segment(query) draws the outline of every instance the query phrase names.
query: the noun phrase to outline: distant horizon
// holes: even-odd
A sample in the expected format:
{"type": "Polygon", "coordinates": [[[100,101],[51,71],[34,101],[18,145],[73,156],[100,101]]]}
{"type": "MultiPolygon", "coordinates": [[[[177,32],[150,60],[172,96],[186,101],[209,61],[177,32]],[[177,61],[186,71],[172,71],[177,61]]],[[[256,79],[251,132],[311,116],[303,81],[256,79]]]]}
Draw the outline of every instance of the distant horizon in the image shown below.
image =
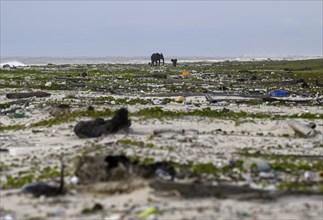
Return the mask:
{"type": "MultiPolygon", "coordinates": [[[[117,56],[95,57],[80,56],[78,57],[54,57],[50,56],[42,57],[11,56],[7,57],[0,57],[0,68],[7,64],[12,67],[13,66],[43,65],[46,65],[50,63],[58,65],[65,64],[77,65],[80,64],[147,64],[151,61],[149,56],[117,56]]],[[[171,64],[170,59],[178,58],[178,63],[205,62],[224,62],[228,60],[231,61],[250,61],[279,60],[300,60],[319,59],[323,59],[323,56],[293,56],[271,57],[266,56],[256,57],[245,56],[235,57],[237,56],[229,57],[220,57],[198,56],[165,56],[165,64],[171,64]]]]}
{"type": "MultiPolygon", "coordinates": [[[[322,57],[323,59],[323,55],[297,55],[299,54],[291,55],[231,55],[225,56],[217,55],[211,56],[213,55],[171,55],[173,54],[168,55],[163,53],[164,57],[185,57],[192,58],[196,57],[215,58],[244,58],[242,57],[251,58],[273,58],[278,57],[276,58],[287,57],[322,57]]],[[[147,55],[104,55],[100,56],[90,55],[39,55],[35,56],[21,55],[16,55],[4,56],[0,55],[0,58],[20,57],[41,58],[47,58],[45,57],[52,58],[65,58],[63,57],[70,58],[121,58],[142,57],[149,57],[150,59],[151,54],[147,55]]]]}

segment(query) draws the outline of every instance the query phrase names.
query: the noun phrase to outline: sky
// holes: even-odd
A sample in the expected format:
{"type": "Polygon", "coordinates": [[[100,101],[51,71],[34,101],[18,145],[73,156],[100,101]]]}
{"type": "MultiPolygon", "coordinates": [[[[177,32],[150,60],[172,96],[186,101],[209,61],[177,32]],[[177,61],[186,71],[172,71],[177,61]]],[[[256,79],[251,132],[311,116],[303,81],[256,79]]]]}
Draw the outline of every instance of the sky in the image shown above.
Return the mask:
{"type": "Polygon", "coordinates": [[[156,52],[160,52],[164,54],[183,56],[212,56],[216,57],[231,56],[286,56],[290,55],[311,56],[322,56],[323,0],[285,1],[231,1],[120,1],[57,1],[1,0],[1,17],[0,48],[1,56],[143,56],[156,52]]]}

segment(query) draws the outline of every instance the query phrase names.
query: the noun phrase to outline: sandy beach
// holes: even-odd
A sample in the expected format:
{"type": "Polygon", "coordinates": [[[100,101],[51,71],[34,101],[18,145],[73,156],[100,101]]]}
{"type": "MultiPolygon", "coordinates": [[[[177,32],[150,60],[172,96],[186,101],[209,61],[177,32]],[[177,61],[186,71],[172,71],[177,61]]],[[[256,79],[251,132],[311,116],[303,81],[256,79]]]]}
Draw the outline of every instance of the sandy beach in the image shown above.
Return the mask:
{"type": "MultiPolygon", "coordinates": [[[[0,130],[0,190],[0,219],[14,219],[187,219],[321,219],[323,215],[322,175],[323,137],[322,108],[322,88],[315,86],[315,79],[321,79],[322,71],[308,79],[303,77],[310,87],[301,88],[300,83],[284,85],[290,94],[273,102],[263,101],[270,90],[277,89],[270,84],[276,74],[286,75],[292,80],[298,79],[299,75],[292,75],[281,68],[274,69],[265,61],[267,68],[261,70],[263,63],[231,61],[225,70],[227,63],[195,63],[183,64],[176,68],[171,66],[151,67],[145,65],[109,64],[95,64],[87,65],[20,67],[16,69],[2,69],[0,96],[1,113],[0,130]],[[253,189],[259,189],[275,194],[270,199],[248,194],[224,194],[219,197],[211,193],[207,196],[189,198],[176,189],[165,191],[154,188],[151,184],[156,178],[146,179],[135,175],[130,178],[84,184],[77,182],[76,165],[81,157],[103,157],[108,155],[124,155],[130,158],[136,158],[142,163],[165,161],[172,162],[177,166],[189,166],[189,172],[183,179],[177,176],[169,182],[191,184],[195,183],[215,185],[222,183],[237,186],[247,186],[253,189]],[[105,119],[111,119],[116,111],[123,107],[128,108],[131,127],[94,138],[80,138],[73,132],[77,122],[91,120],[97,115],[105,119]],[[32,182],[41,181],[56,185],[60,175],[61,157],[66,166],[64,175],[66,194],[52,197],[44,195],[37,197],[22,192],[22,187],[32,182]],[[49,92],[50,97],[34,97],[22,99],[9,99],[7,93],[27,93],[33,91],[49,92]],[[296,123],[314,132],[312,136],[302,135],[289,124],[296,123]],[[68,111],[54,117],[54,110],[62,103],[68,105],[68,111]],[[267,91],[250,98],[245,89],[255,90],[260,87],[267,91]],[[257,76],[261,81],[251,81],[250,77],[256,73],[244,73],[238,70],[258,71],[257,76]],[[211,102],[205,97],[204,93],[211,94],[214,99],[227,101],[211,102]],[[155,78],[155,73],[168,75],[166,79],[155,78]],[[219,84],[228,87],[229,91],[217,90],[219,84]],[[191,75],[185,78],[180,73],[186,69],[191,75]],[[183,101],[177,97],[185,91],[192,95],[183,95],[183,101]],[[89,112],[89,106],[94,108],[94,113],[89,112]],[[79,76],[83,72],[87,72],[85,77],[79,76]],[[315,128],[307,128],[310,123],[315,128]],[[277,197],[276,192],[284,192],[277,197]],[[101,208],[94,209],[95,204],[101,208]],[[105,85],[100,89],[97,85],[105,85]]],[[[316,66],[311,60],[301,66],[310,66],[314,71],[316,66]]]]}

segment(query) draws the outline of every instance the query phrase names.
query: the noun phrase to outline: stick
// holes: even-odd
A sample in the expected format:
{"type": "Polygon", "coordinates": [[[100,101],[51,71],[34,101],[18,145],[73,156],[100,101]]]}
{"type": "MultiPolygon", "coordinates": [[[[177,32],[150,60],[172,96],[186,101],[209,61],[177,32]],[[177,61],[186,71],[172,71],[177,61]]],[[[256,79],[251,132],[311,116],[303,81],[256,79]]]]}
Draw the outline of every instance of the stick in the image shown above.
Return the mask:
{"type": "Polygon", "coordinates": [[[47,97],[51,96],[51,94],[46,92],[29,92],[25,93],[10,93],[6,94],[6,98],[11,99],[19,99],[23,98],[38,97],[47,97]]]}

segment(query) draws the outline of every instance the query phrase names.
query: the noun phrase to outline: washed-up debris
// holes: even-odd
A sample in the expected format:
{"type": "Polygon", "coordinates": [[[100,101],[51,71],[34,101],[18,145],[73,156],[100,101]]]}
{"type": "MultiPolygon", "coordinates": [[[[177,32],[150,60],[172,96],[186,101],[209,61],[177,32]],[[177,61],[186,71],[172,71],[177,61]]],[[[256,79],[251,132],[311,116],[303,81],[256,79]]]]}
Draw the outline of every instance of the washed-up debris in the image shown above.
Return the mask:
{"type": "Polygon", "coordinates": [[[287,91],[283,90],[273,90],[275,91],[271,91],[270,94],[269,92],[270,96],[275,97],[286,97],[288,95],[287,91]]]}
{"type": "Polygon", "coordinates": [[[123,220],[125,216],[122,214],[112,214],[104,218],[104,220],[123,220]]]}
{"type": "Polygon", "coordinates": [[[210,94],[205,94],[205,98],[206,98],[208,102],[213,103],[217,103],[218,102],[215,98],[214,100],[210,94]]]}
{"type": "Polygon", "coordinates": [[[3,216],[3,220],[14,220],[15,218],[10,214],[5,214],[7,215],[3,216]]]}
{"type": "Polygon", "coordinates": [[[74,176],[72,178],[71,176],[70,182],[71,184],[76,185],[80,182],[79,181],[78,177],[74,176]]]}
{"type": "Polygon", "coordinates": [[[180,96],[176,97],[175,101],[178,103],[182,103],[185,102],[185,97],[183,96],[180,96]]]}
{"type": "Polygon", "coordinates": [[[159,212],[158,208],[154,207],[150,207],[148,208],[147,208],[139,212],[137,216],[140,218],[145,218],[152,214],[158,213],[159,212]]]}
{"type": "Polygon", "coordinates": [[[23,112],[18,112],[14,113],[14,114],[10,116],[10,118],[15,119],[27,118],[30,117],[23,112]]]}
{"type": "Polygon", "coordinates": [[[59,186],[54,186],[44,182],[36,182],[28,184],[24,186],[23,185],[22,192],[25,193],[29,193],[36,197],[42,196],[43,195],[48,197],[53,196],[65,195],[66,191],[64,187],[64,174],[65,166],[63,161],[61,161],[61,171],[60,182],[59,186]]]}
{"type": "Polygon", "coordinates": [[[91,214],[95,213],[99,211],[102,211],[103,210],[103,206],[99,203],[96,203],[92,206],[94,207],[88,208],[86,208],[81,211],[82,214],[91,214]]]}
{"type": "Polygon", "coordinates": [[[155,129],[154,131],[153,129],[153,134],[156,135],[158,135],[164,133],[173,133],[184,134],[185,132],[185,130],[183,129],[155,129]]]}
{"type": "Polygon", "coordinates": [[[71,109],[69,105],[65,104],[62,104],[55,106],[50,109],[49,114],[55,117],[61,117],[70,113],[71,112],[70,108],[71,109]]]}
{"type": "Polygon", "coordinates": [[[163,178],[164,177],[167,179],[170,175],[172,180],[175,175],[175,170],[172,163],[164,161],[146,164],[140,163],[139,161],[130,159],[124,155],[109,155],[105,157],[84,157],[80,158],[76,166],[76,170],[75,174],[79,179],[80,184],[89,183],[120,180],[127,179],[134,177],[148,178],[157,177],[163,178]]]}
{"type": "MultiPolygon", "coordinates": [[[[295,132],[304,137],[314,137],[317,133],[317,131],[312,128],[313,126],[312,124],[308,126],[301,123],[297,121],[293,120],[289,120],[288,123],[288,124],[295,132]]],[[[315,129],[315,126],[314,127],[315,129]]]]}
{"type": "Polygon", "coordinates": [[[188,77],[190,74],[191,73],[187,71],[183,71],[182,74],[183,77],[188,77]]]}
{"type": "Polygon", "coordinates": [[[254,172],[261,172],[265,171],[266,172],[270,170],[270,167],[268,163],[264,160],[260,158],[248,158],[244,161],[243,166],[245,170],[248,170],[254,172]]]}
{"type": "Polygon", "coordinates": [[[138,75],[135,77],[146,78],[152,78],[163,79],[167,79],[168,75],[167,77],[167,74],[163,73],[151,73],[153,74],[145,75],[138,75]]]}
{"type": "Polygon", "coordinates": [[[111,120],[105,120],[102,118],[97,118],[93,120],[87,121],[82,121],[77,124],[74,128],[74,131],[76,135],[80,138],[89,138],[98,137],[104,134],[107,134],[114,133],[122,129],[130,128],[131,124],[131,120],[128,119],[128,110],[124,108],[120,108],[122,109],[117,110],[114,116],[111,120]]]}
{"type": "Polygon", "coordinates": [[[6,98],[11,99],[19,99],[23,98],[38,97],[47,97],[51,96],[51,94],[46,92],[42,92],[38,91],[40,92],[35,92],[19,93],[10,93],[6,94],[6,98]]]}
{"type": "Polygon", "coordinates": [[[250,198],[273,199],[282,193],[278,191],[263,190],[259,189],[255,189],[248,186],[242,186],[226,184],[221,184],[215,185],[208,183],[202,183],[196,182],[188,183],[184,183],[168,182],[156,180],[149,185],[157,191],[176,191],[182,196],[188,198],[210,197],[229,198],[250,198]]]}

